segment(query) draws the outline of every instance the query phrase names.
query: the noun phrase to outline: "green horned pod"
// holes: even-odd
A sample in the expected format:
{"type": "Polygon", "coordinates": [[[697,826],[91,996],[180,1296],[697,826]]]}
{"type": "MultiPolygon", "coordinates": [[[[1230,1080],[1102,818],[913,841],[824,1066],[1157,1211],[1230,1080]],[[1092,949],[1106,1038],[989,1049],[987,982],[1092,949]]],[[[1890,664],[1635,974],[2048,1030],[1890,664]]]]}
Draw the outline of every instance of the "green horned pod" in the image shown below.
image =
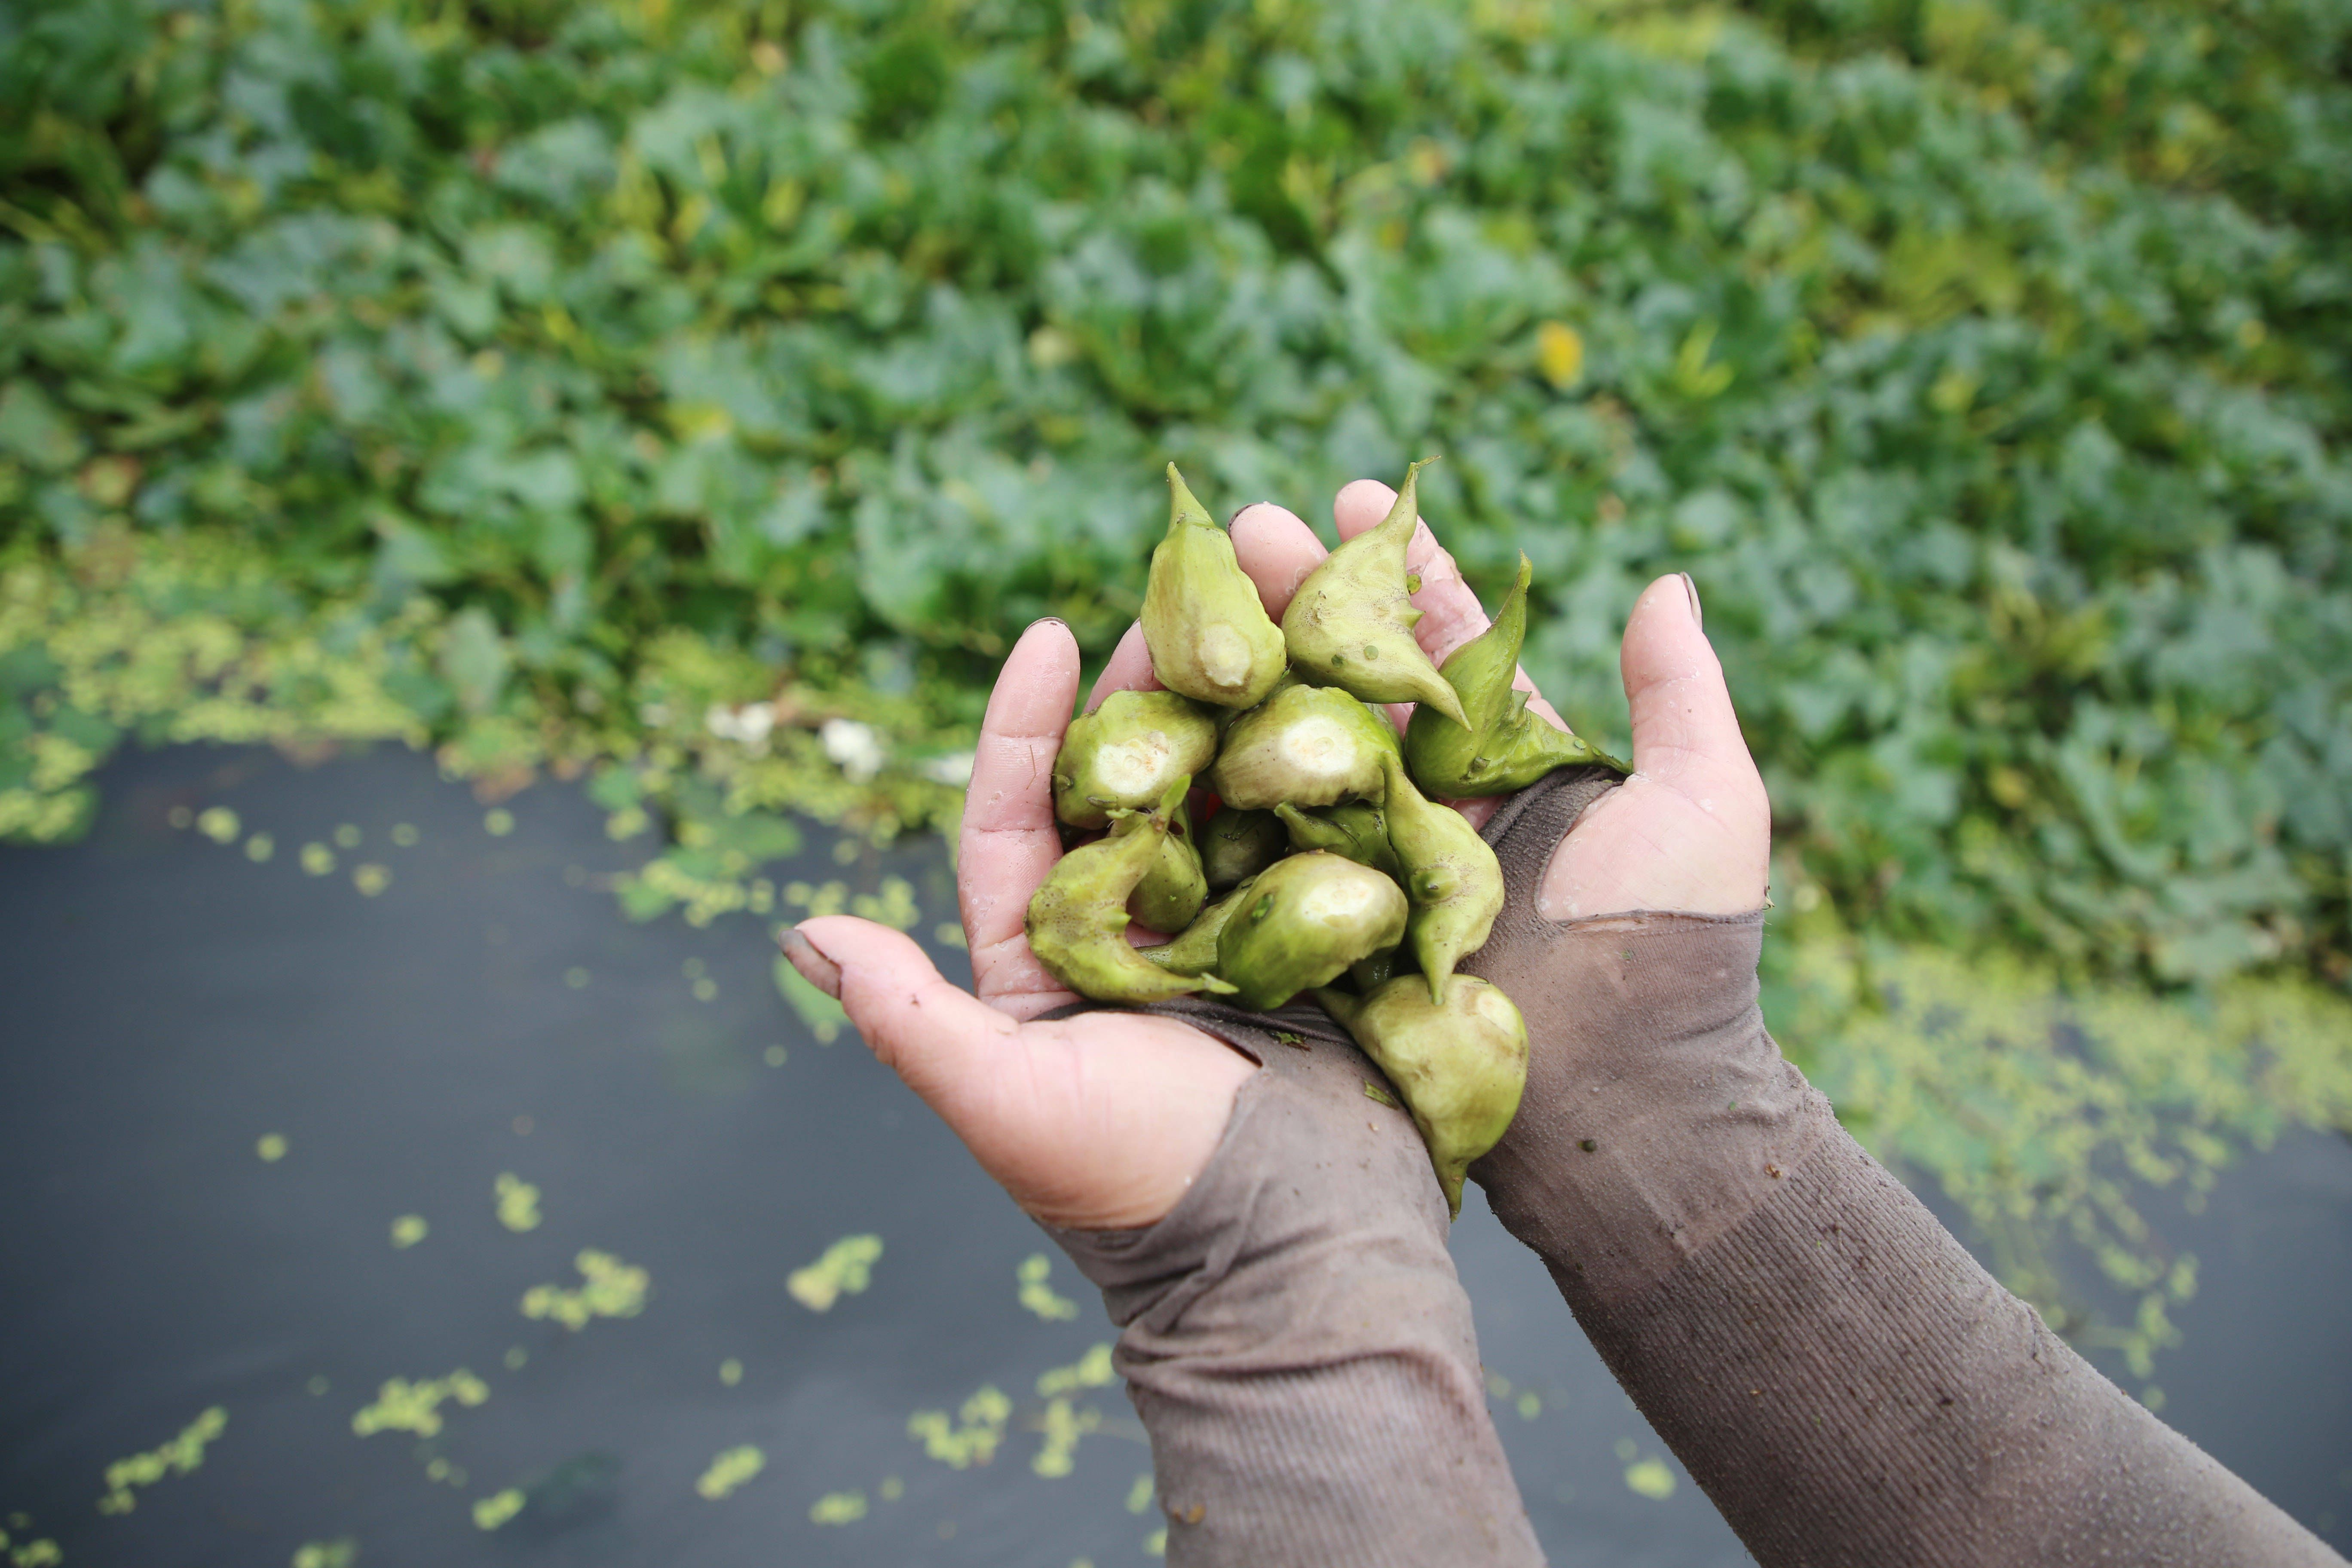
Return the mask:
{"type": "Polygon", "coordinates": [[[1423,971],[1431,1002],[1442,1006],[1454,963],[1484,944],[1504,900],[1504,883],[1496,856],[1458,810],[1425,800],[1411,780],[1401,759],[1390,761],[1385,805],[1391,844],[1405,872],[1402,881],[1412,906],[1408,942],[1423,971]]]}
{"type": "Polygon", "coordinates": [[[1208,714],[1188,699],[1173,691],[1125,691],[1113,692],[1093,711],[1070,723],[1055,763],[1053,779],[1056,816],[1064,823],[1081,828],[1107,827],[1114,810],[1150,810],[1160,800],[1171,780],[1200,772],[1217,752],[1216,726],[1208,714]]]}
{"type": "Polygon", "coordinates": [[[1276,806],[1275,813],[1287,831],[1290,847],[1301,851],[1319,849],[1336,853],[1402,881],[1403,871],[1389,841],[1386,816],[1379,806],[1366,802],[1349,802],[1309,813],[1287,803],[1276,806]]]}
{"type": "Polygon", "coordinates": [[[1527,1027],[1517,1008],[1501,990],[1476,976],[1458,976],[1443,1005],[1433,1002],[1416,976],[1398,976],[1359,998],[1336,991],[1317,991],[1317,1000],[1339,1022],[1401,1093],[1425,1142],[1452,1214],[1458,1218],[1462,1187],[1468,1166],[1498,1142],[1516,1114],[1525,1086],[1528,1048],[1527,1027]]]}
{"type": "Polygon", "coordinates": [[[1412,466],[1389,515],[1372,529],[1339,545],[1300,584],[1283,617],[1282,629],[1291,664],[1318,684],[1339,687],[1369,702],[1411,701],[1433,707],[1458,725],[1466,724],[1459,697],[1429,660],[1412,633],[1423,613],[1410,605],[1406,552],[1417,522],[1416,475],[1427,460],[1412,466]]]}
{"type": "Polygon", "coordinates": [[[1328,984],[1357,961],[1395,944],[1404,936],[1409,910],[1404,895],[1391,879],[1337,855],[1318,851],[1286,858],[1259,876],[1221,930],[1216,973],[1233,984],[1240,1005],[1259,1010],[1281,1006],[1300,991],[1328,984]]]}
{"type": "Polygon", "coordinates": [[[1404,734],[1403,752],[1413,779],[1424,792],[1445,799],[1504,795],[1524,788],[1560,766],[1598,763],[1626,770],[1573,733],[1558,729],[1528,710],[1528,692],[1514,686],[1526,627],[1530,563],[1522,553],[1517,578],[1487,631],[1451,654],[1439,672],[1459,696],[1467,727],[1453,723],[1426,705],[1417,707],[1404,734]]]}
{"type": "MultiPolygon", "coordinates": [[[[1129,913],[1137,923],[1156,932],[1180,932],[1193,921],[1205,901],[1208,890],[1201,862],[1192,842],[1187,811],[1180,803],[1170,819],[1156,858],[1126,902],[1129,913]]],[[[1143,814],[1131,814],[1112,825],[1112,837],[1148,830],[1152,817],[1143,814]]]]}
{"type": "Polygon", "coordinates": [[[1252,877],[1202,910],[1195,919],[1170,942],[1138,950],[1150,962],[1179,973],[1192,975],[1206,973],[1214,969],[1219,958],[1219,939],[1224,925],[1242,906],[1255,879],[1252,877]]]}
{"type": "Polygon", "coordinates": [[[1283,824],[1271,811],[1237,809],[1229,806],[1218,811],[1194,837],[1208,887],[1213,891],[1231,888],[1257,874],[1288,852],[1287,833],[1283,824]]]}
{"type": "Polygon", "coordinates": [[[1024,921],[1032,951],[1045,968],[1066,985],[1094,1001],[1143,1003],[1198,991],[1228,992],[1234,988],[1216,977],[1181,975],[1146,961],[1127,941],[1128,899],[1151,868],[1190,781],[1180,774],[1139,826],[1082,847],[1063,857],[1030,901],[1024,921]]]}
{"type": "Polygon", "coordinates": [[[1393,727],[1348,693],[1335,689],[1300,685],[1286,688],[1226,728],[1222,749],[1204,782],[1226,805],[1248,810],[1269,809],[1283,804],[1314,808],[1382,794],[1385,761],[1401,756],[1393,727]]]}
{"type": "Polygon", "coordinates": [[[1199,700],[1231,709],[1249,708],[1263,700],[1286,667],[1285,637],[1265,612],[1255,584],[1240,568],[1230,535],[1212,520],[1171,463],[1167,469],[1171,502],[1169,530],[1153,552],[1140,621],[1156,677],[1170,689],[1199,700]]]}

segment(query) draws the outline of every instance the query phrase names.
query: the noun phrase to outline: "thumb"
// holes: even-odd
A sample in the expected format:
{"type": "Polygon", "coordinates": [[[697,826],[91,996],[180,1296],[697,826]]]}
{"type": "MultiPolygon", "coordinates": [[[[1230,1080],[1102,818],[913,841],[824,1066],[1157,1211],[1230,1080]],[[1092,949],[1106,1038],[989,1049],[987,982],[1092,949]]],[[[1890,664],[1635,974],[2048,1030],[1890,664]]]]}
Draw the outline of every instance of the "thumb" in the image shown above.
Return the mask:
{"type": "Polygon", "coordinates": [[[1709,791],[1738,780],[1755,781],[1756,772],[1735,713],[1719,660],[1703,632],[1697,591],[1686,573],[1658,578],[1644,591],[1628,619],[1622,647],[1622,674],[1629,704],[1635,772],[1672,789],[1709,791]]]}
{"type": "Polygon", "coordinates": [[[808,920],[779,935],[779,944],[785,957],[814,984],[837,999],[875,1055],[953,1125],[959,1105],[977,1085],[987,1083],[1018,1023],[946,981],[917,943],[901,932],[869,921],[842,915],[808,920]]]}

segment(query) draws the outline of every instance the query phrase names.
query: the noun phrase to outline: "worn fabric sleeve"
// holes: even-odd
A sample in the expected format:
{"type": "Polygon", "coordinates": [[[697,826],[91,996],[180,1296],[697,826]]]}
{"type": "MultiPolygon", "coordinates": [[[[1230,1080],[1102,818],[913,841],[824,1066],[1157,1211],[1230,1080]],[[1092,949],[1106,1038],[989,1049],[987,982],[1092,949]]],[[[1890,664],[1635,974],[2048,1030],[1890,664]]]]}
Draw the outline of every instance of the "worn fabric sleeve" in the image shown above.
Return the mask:
{"type": "Polygon", "coordinates": [[[1505,1226],[1540,1254],[1576,1316],[1622,1384],[1765,1567],[2130,1563],[2208,1568],[2337,1564],[2344,1559],[2095,1372],[1984,1270],[1915,1198],[1850,1138],[1766,1031],[1757,1002],[1762,919],[1641,912],[1555,924],[1535,913],[1534,895],[1554,848],[1583,808],[1616,782],[1604,769],[1565,770],[1513,799],[1485,829],[1505,868],[1508,900],[1486,947],[1463,964],[1516,999],[1531,1029],[1530,1079],[1520,1112],[1501,1144],[1472,1170],[1505,1226]]]}
{"type": "Polygon", "coordinates": [[[1542,1561],[1487,1409],[1469,1306],[1445,1247],[1448,1210],[1418,1134],[1383,1076],[1318,1008],[1252,1014],[1209,1003],[1180,1002],[1149,1009],[1202,1027],[1261,1065],[1238,1092],[1223,1140],[1209,1165],[1163,1221],[1138,1232],[1048,1231],[1101,1292],[1120,1336],[1113,1357],[1150,1438],[1170,1563],[1181,1568],[1424,1568],[1433,1563],[1521,1568],[1542,1561]]]}

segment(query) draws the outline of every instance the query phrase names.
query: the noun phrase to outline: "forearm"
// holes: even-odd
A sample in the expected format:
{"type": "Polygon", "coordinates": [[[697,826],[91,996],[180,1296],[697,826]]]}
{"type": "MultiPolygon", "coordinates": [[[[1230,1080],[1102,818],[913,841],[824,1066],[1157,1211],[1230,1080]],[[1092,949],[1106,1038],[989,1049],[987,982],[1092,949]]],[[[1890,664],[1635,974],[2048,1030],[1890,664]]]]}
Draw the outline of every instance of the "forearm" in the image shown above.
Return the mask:
{"type": "Polygon", "coordinates": [[[1512,888],[1489,944],[1466,965],[1515,996],[1531,1025],[1530,1080],[1522,1117],[1475,1173],[1504,1223],[1541,1254],[1581,1324],[1630,1394],[1766,1568],[1800,1563],[2338,1563],[2332,1552],[2104,1379],[1984,1272],[1937,1221],[1837,1126],[1828,1105],[1778,1053],[1755,1003],[1761,918],[1639,914],[1554,926],[1533,915],[1534,881],[1594,783],[1532,790],[1489,827],[1512,888]]]}
{"type": "Polygon", "coordinates": [[[1302,1008],[1259,1019],[1301,1037],[1292,1047],[1232,1009],[1180,1003],[1161,1009],[1233,1042],[1266,1068],[1242,1088],[1218,1153],[1168,1217],[1144,1232],[1051,1232],[1103,1293],[1120,1336],[1115,1358],[1151,1438],[1171,1563],[1181,1565],[1534,1564],[1542,1561],[1486,1407],[1469,1306],[1445,1250],[1446,1206],[1409,1118],[1364,1092],[1386,1082],[1320,1013],[1302,1008]]]}

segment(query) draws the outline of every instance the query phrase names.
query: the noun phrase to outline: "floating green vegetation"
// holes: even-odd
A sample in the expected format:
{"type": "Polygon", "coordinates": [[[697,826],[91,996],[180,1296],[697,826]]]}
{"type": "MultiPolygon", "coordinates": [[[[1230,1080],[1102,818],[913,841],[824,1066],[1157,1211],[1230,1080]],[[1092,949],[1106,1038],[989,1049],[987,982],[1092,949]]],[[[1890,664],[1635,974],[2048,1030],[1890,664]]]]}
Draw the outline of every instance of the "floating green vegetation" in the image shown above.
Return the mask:
{"type": "Polygon", "coordinates": [[[329,875],[335,869],[337,862],[334,852],[322,843],[311,842],[302,846],[299,857],[301,867],[305,873],[315,877],[329,875]]]}
{"type": "Polygon", "coordinates": [[[1064,1367],[1050,1369],[1038,1377],[1035,1387],[1039,1397],[1052,1398],[1085,1388],[1106,1387],[1117,1380],[1117,1374],[1113,1363],[1113,1347],[1108,1342],[1094,1344],[1076,1363],[1064,1367]]]}
{"type": "Polygon", "coordinates": [[[1151,1472],[1144,1472],[1138,1475],[1129,1489],[1124,1504],[1126,1510],[1133,1515],[1141,1515],[1149,1508],[1156,1488],[1156,1479],[1151,1472]]]}
{"type": "Polygon", "coordinates": [[[870,1286],[872,1268],[883,1254],[883,1242],[877,1235],[853,1235],[835,1242],[815,1262],[792,1272],[786,1279],[788,1291],[811,1311],[826,1312],[841,1296],[860,1294],[870,1286]]]}
{"type": "Polygon", "coordinates": [[[714,1501],[725,1499],[764,1469],[766,1463],[764,1452],[755,1446],[742,1445],[723,1451],[717,1455],[695,1484],[696,1492],[705,1500],[714,1501]]]}
{"type": "Polygon", "coordinates": [[[887,876],[880,880],[877,895],[856,895],[850,901],[850,913],[903,931],[910,930],[921,919],[911,883],[898,876],[887,876]]]}
{"type": "Polygon", "coordinates": [[[1629,1489],[1643,1497],[1662,1501],[1671,1498],[1676,1488],[1676,1479],[1671,1468],[1659,1458],[1648,1457],[1630,1464],[1623,1472],[1624,1481],[1629,1489]]]}
{"type": "Polygon", "coordinates": [[[390,1243],[394,1248],[404,1249],[413,1247],[425,1240],[429,1233],[428,1222],[422,1216],[412,1213],[395,1217],[390,1224],[390,1243]]]}
{"type": "Polygon", "coordinates": [[[1048,1282],[1052,1265],[1047,1254],[1036,1253],[1025,1258],[1016,1268],[1017,1296],[1020,1306],[1041,1319],[1050,1321],[1069,1320],[1076,1317],[1079,1310],[1076,1302],[1055,1293],[1048,1282]]]}
{"type": "Polygon", "coordinates": [[[614,1256],[593,1249],[584,1249],[575,1258],[575,1268],[586,1281],[580,1287],[567,1289],[550,1283],[534,1286],[524,1294],[520,1308],[524,1316],[537,1320],[551,1320],[576,1332],[593,1318],[633,1318],[642,1312],[650,1288],[647,1269],[625,1264],[614,1256]]]}
{"type": "Polygon", "coordinates": [[[354,887],[364,897],[376,897],[388,889],[392,880],[392,874],[389,868],[380,864],[365,863],[355,868],[352,876],[354,887]]]}
{"type": "Polygon", "coordinates": [[[345,1537],[331,1541],[307,1542],[297,1548],[291,1559],[290,1568],[352,1568],[358,1560],[358,1547],[355,1539],[345,1537]]]}
{"type": "Polygon", "coordinates": [[[97,1504],[100,1512],[119,1515],[135,1510],[135,1488],[152,1486],[172,1473],[186,1474],[202,1466],[206,1445],[220,1436],[229,1419],[225,1407],[208,1407],[176,1436],[154,1449],[114,1462],[105,1471],[106,1492],[97,1504]]]}
{"type": "Polygon", "coordinates": [[[471,1510],[473,1521],[478,1528],[486,1531],[497,1530],[518,1515],[526,1505],[528,1500],[524,1491],[516,1488],[509,1488],[475,1501],[471,1510]]]}
{"type": "Polygon", "coordinates": [[[256,1142],[256,1153],[260,1160],[268,1163],[274,1163],[285,1158],[289,1148],[288,1140],[281,1134],[271,1132],[261,1135],[256,1142]]]}
{"type": "Polygon", "coordinates": [[[201,812],[194,820],[195,829],[217,844],[226,845],[235,840],[241,831],[238,815],[227,807],[215,806],[201,812]]]}
{"type": "Polygon", "coordinates": [[[14,1568],[55,1568],[64,1561],[61,1550],[53,1539],[44,1537],[28,1539],[16,1538],[30,1528],[30,1520],[21,1513],[10,1516],[8,1530],[0,1530],[0,1552],[6,1552],[6,1562],[14,1568]]]}
{"type": "Polygon", "coordinates": [[[2244,977],[2196,998],[2171,1000],[2125,988],[2074,984],[2022,960],[1966,959],[1940,950],[1868,946],[1801,916],[1783,953],[1775,1022],[1783,1041],[1861,1140],[1884,1160],[1938,1184],[1990,1242],[1996,1271],[2080,1345],[2116,1349],[2136,1376],[2149,1376],[2156,1351],[2179,1341],[2168,1310],[2194,1292],[2195,1260],[2173,1253],[2142,1211],[2149,1190],[2179,1192],[2193,1211],[2240,1149],[2263,1146],[2297,1123],[2352,1127],[2352,1000],[2307,982],[2244,977]],[[2066,1280],[2053,1245],[2060,1237],[2082,1247],[2111,1284],[2138,1298],[2128,1322],[2112,1323],[2092,1312],[2066,1280]]]}
{"type": "Polygon", "coordinates": [[[923,1442],[928,1456],[958,1469],[989,1462],[1002,1443],[1012,1411],[1012,1402],[992,1385],[984,1385],[963,1403],[953,1423],[944,1411],[919,1411],[910,1416],[908,1426],[908,1436],[923,1442]]]}
{"type": "Polygon", "coordinates": [[[425,1439],[436,1436],[445,1425],[439,1407],[449,1400],[467,1408],[480,1406],[489,1396],[489,1386],[469,1370],[460,1367],[444,1378],[414,1382],[394,1377],[380,1385],[377,1401],[356,1411],[351,1422],[352,1431],[362,1437],[386,1431],[407,1431],[425,1439]]]}
{"type": "Polygon", "coordinates": [[[730,1357],[722,1361],[719,1370],[719,1377],[723,1385],[730,1387],[737,1386],[741,1383],[744,1373],[742,1363],[738,1359],[730,1357]]]}
{"type": "Polygon", "coordinates": [[[1045,1441],[1031,1463],[1034,1474],[1053,1479],[1069,1475],[1075,1468],[1075,1452],[1082,1437],[1098,1429],[1102,1419],[1100,1413],[1093,1408],[1076,1409],[1067,1398],[1050,1399],[1039,1421],[1045,1441]]]}
{"type": "Polygon", "coordinates": [[[856,1490],[845,1490],[824,1494],[811,1507],[810,1515],[812,1521],[820,1525],[841,1526],[857,1522],[867,1516],[868,1503],[864,1492],[856,1490]]]}
{"type": "Polygon", "coordinates": [[[494,1180],[494,1190],[499,1221],[509,1230],[520,1233],[534,1229],[542,1222],[539,1207],[541,1193],[537,1186],[525,1182],[512,1173],[500,1173],[494,1180]]]}
{"type": "Polygon", "coordinates": [[[773,962],[772,973],[776,987],[820,1045],[831,1045],[849,1025],[845,1011],[835,998],[828,996],[804,977],[786,960],[780,956],[773,962]]]}

